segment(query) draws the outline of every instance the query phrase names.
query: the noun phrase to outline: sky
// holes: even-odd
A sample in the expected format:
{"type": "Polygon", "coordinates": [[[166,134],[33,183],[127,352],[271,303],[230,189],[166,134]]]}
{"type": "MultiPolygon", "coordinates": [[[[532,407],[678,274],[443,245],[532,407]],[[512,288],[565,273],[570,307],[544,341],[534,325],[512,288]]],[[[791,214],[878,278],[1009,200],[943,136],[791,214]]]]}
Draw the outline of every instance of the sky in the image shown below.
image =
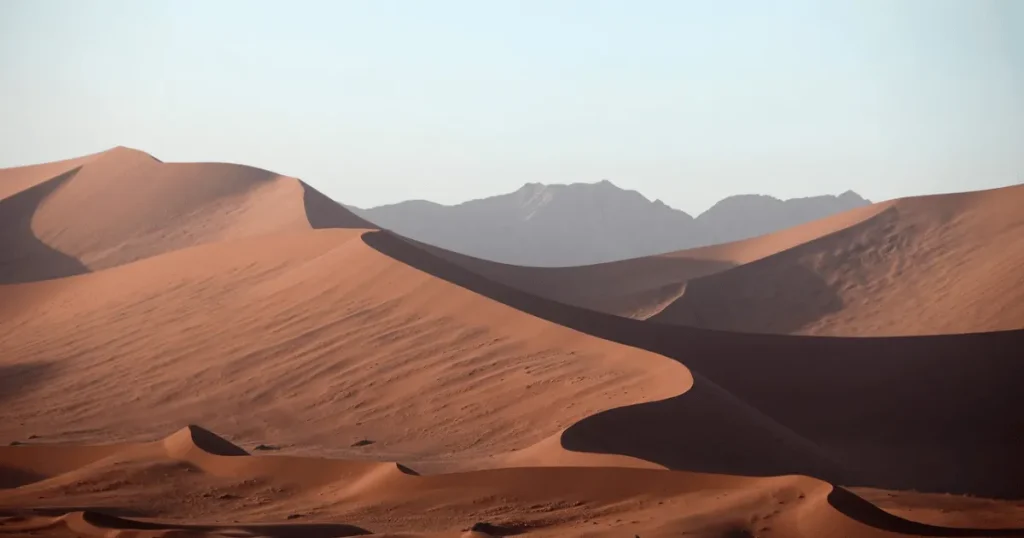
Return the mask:
{"type": "Polygon", "coordinates": [[[512,191],[527,182],[560,183],[610,181],[696,215],[728,195],[754,193],[785,198],[856,191],[872,200],[1024,183],[1024,0],[617,0],[430,0],[260,1],[248,0],[0,0],[0,168],[76,157],[121,145],[141,149],[165,161],[239,162],[298,177],[341,202],[365,207],[411,199],[451,203],[512,191]]]}

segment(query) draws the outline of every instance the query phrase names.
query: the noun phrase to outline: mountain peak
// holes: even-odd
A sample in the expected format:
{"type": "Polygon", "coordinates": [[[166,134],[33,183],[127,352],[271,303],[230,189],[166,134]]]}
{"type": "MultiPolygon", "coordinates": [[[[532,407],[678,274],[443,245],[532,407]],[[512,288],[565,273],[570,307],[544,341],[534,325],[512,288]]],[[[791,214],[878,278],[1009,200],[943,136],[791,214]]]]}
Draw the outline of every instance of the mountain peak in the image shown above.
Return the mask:
{"type": "Polygon", "coordinates": [[[852,190],[847,190],[841,194],[836,198],[846,201],[857,202],[861,202],[866,204],[870,204],[871,202],[857,193],[852,190]]]}
{"type": "Polygon", "coordinates": [[[742,239],[788,227],[850,209],[867,203],[854,193],[785,200],[765,195],[739,195],[726,198],[696,219],[658,200],[650,200],[637,191],[622,188],[605,178],[597,181],[562,184],[526,183],[514,192],[466,202],[453,206],[417,207],[399,205],[367,210],[361,213],[370,221],[416,240],[465,254],[505,263],[544,266],[582,265],[630,258],[742,239]]]}

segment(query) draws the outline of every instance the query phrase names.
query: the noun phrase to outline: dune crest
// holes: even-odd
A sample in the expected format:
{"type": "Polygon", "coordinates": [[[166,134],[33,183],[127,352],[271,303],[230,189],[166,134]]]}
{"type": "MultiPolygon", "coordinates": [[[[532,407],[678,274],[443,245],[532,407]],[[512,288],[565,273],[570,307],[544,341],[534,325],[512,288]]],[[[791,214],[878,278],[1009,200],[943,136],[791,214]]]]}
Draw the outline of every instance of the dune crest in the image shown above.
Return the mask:
{"type": "MultiPolygon", "coordinates": [[[[374,228],[365,221],[298,180],[248,166],[217,163],[165,163],[141,151],[120,147],[90,157],[22,170],[4,171],[18,185],[56,171],[55,175],[32,186],[37,190],[49,181],[54,187],[17,205],[19,215],[30,223],[14,235],[5,234],[0,266],[17,264],[19,278],[6,277],[1,282],[25,282],[24,273],[49,274],[55,255],[76,261],[78,270],[62,270],[56,277],[100,270],[184,248],[240,238],[316,228],[374,228]],[[20,246],[34,242],[42,245],[50,255],[37,254],[20,246]]],[[[16,212],[7,208],[0,217],[16,212]]],[[[0,172],[0,185],[5,177],[0,172]]]]}
{"type": "Polygon", "coordinates": [[[170,456],[184,458],[194,452],[218,456],[246,456],[248,452],[211,432],[195,425],[189,425],[163,440],[163,445],[170,456]]]}

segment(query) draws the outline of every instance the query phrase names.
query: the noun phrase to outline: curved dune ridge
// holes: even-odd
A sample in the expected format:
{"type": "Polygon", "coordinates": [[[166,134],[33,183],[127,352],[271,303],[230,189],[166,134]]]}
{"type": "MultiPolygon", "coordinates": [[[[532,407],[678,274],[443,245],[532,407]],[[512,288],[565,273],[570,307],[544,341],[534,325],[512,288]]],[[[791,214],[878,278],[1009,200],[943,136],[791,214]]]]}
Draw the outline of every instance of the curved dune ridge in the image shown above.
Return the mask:
{"type": "Polygon", "coordinates": [[[48,165],[19,168],[0,173],[0,192],[18,190],[0,200],[0,283],[27,282],[29,275],[66,276],[104,269],[191,246],[273,233],[319,227],[370,228],[374,227],[340,207],[324,208],[321,195],[297,180],[252,167],[215,163],[164,163],[143,152],[119,147],[90,157],[48,165]],[[60,274],[53,275],[53,260],[59,256],[73,261],[60,274]],[[325,209],[331,213],[325,226],[325,209]],[[31,188],[20,188],[31,181],[31,188]]]}
{"type": "Polygon", "coordinates": [[[397,464],[273,456],[254,456],[199,426],[189,426],[162,440],[148,443],[94,447],[53,447],[24,446],[0,449],[0,457],[36,463],[57,457],[88,463],[0,493],[0,533],[104,536],[127,531],[133,536],[193,535],[198,536],[500,536],[526,533],[539,536],[591,535],[708,536],[1022,536],[1024,529],[982,529],[940,526],[905,519],[886,513],[846,490],[811,478],[796,476],[758,478],[607,467],[506,469],[423,476],[397,464]],[[40,496],[59,495],[60,504],[34,509],[8,507],[40,496]],[[481,505],[481,497],[502,499],[500,511],[481,505]],[[243,514],[261,520],[258,524],[223,520],[243,514]],[[153,485],[152,476],[161,476],[160,487],[153,485]],[[96,459],[98,447],[107,457],[96,459]]]}
{"type": "MultiPolygon", "coordinates": [[[[120,148],[29,174],[22,168],[0,208],[4,284],[0,288],[0,439],[22,445],[0,448],[0,532],[95,535],[344,536],[374,532],[386,536],[530,535],[753,536],[1018,536],[1024,517],[1009,501],[980,500],[965,511],[916,518],[891,499],[885,512],[837,485],[1024,498],[1019,439],[1007,435],[1024,423],[1017,381],[1024,373],[1022,332],[903,338],[823,338],[726,333],[627,318],[582,308],[514,282],[517,267],[489,266],[381,231],[297,180],[240,165],[162,163],[143,153],[120,148]],[[1003,515],[983,518],[987,531],[970,524],[976,513],[1003,515]]],[[[834,237],[808,229],[785,232],[770,249],[764,239],[707,249],[679,264],[645,261],[648,279],[624,295],[676,290],[662,316],[690,293],[672,281],[695,259],[741,265],[718,276],[772,259],[770,251],[797,239],[834,237]]],[[[886,215],[867,212],[833,218],[838,235],[886,215]]],[[[627,262],[594,270],[592,285],[628,277],[627,262]]]]}

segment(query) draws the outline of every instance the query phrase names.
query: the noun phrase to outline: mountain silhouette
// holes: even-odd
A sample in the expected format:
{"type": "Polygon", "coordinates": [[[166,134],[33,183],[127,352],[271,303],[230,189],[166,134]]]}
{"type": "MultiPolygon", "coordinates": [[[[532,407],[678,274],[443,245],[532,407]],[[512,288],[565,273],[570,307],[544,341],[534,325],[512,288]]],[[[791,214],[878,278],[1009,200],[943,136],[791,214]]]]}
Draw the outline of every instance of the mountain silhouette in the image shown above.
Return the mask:
{"type": "Polygon", "coordinates": [[[528,183],[513,192],[449,206],[423,200],[413,200],[366,209],[349,207],[362,217],[378,225],[410,238],[464,254],[504,263],[535,266],[563,266],[592,264],[638,257],[754,237],[865,205],[871,203],[850,190],[842,194],[784,200],[762,195],[742,195],[726,198],[695,218],[658,200],[651,201],[636,191],[623,189],[606,180],[595,183],[554,184],[528,183]]]}

